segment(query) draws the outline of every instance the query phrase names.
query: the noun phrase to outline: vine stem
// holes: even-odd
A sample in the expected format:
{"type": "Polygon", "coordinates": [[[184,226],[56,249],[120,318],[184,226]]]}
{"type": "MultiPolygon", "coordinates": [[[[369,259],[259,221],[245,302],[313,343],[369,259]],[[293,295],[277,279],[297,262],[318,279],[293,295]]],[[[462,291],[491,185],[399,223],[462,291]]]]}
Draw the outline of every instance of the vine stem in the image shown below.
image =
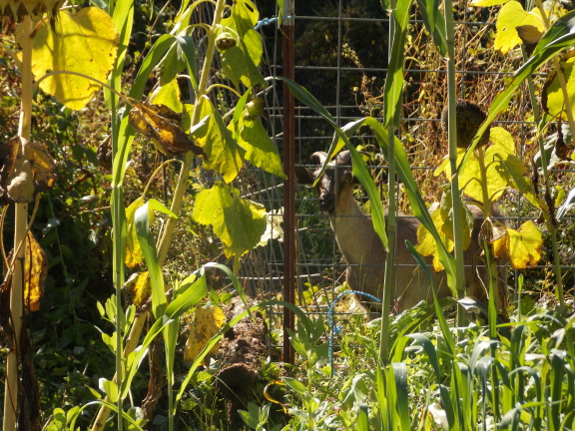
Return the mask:
{"type": "MultiPolygon", "coordinates": [[[[21,350],[21,337],[23,318],[23,272],[26,243],[27,221],[27,213],[28,205],[18,203],[15,209],[15,224],[14,247],[16,258],[14,264],[14,271],[11,278],[11,286],[10,305],[14,342],[14,349],[8,352],[6,360],[6,372],[3,429],[7,431],[12,431],[16,429],[16,420],[18,408],[18,362],[21,350]]],[[[29,140],[31,132],[32,99],[33,95],[32,87],[33,77],[31,70],[32,58],[32,36],[33,26],[31,17],[27,15],[23,18],[20,44],[22,49],[21,72],[21,106],[18,136],[29,140]]]]}

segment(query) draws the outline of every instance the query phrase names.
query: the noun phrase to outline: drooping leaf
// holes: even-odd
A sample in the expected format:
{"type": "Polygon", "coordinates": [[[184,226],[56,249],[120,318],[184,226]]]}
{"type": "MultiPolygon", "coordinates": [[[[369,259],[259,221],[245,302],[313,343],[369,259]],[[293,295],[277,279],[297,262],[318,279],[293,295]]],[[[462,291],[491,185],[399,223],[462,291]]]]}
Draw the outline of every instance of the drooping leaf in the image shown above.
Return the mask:
{"type": "Polygon", "coordinates": [[[511,265],[517,269],[522,269],[535,266],[541,258],[541,254],[543,243],[542,234],[532,221],[527,221],[517,230],[507,228],[507,233],[494,242],[494,253],[497,258],[509,258],[511,265]]]}
{"type": "Polygon", "coordinates": [[[181,101],[181,93],[180,88],[178,84],[177,79],[173,79],[173,80],[158,88],[158,89],[152,96],[151,102],[155,105],[162,105],[167,107],[173,111],[178,114],[183,114],[183,105],[181,101]]]}
{"type": "Polygon", "coordinates": [[[139,197],[130,204],[126,209],[126,229],[127,233],[126,238],[125,265],[129,268],[133,268],[143,262],[143,255],[137,236],[134,220],[136,210],[144,204],[144,200],[143,197],[139,197]]]}
{"type": "Polygon", "coordinates": [[[0,148],[0,200],[11,202],[24,203],[33,201],[36,194],[47,190],[53,186],[57,178],[56,164],[43,145],[31,142],[23,138],[17,136],[4,143],[0,148]]]}
{"type": "Polygon", "coordinates": [[[138,132],[152,139],[156,147],[159,151],[167,156],[171,157],[191,151],[198,155],[204,154],[202,149],[193,143],[185,132],[182,126],[182,116],[166,106],[162,105],[161,106],[148,104],[141,102],[135,102],[134,109],[130,110],[129,119],[130,125],[138,132]]]}
{"type": "Polygon", "coordinates": [[[31,312],[39,310],[40,306],[40,299],[43,294],[45,281],[48,269],[48,261],[46,255],[41,247],[34,237],[31,232],[28,232],[25,253],[24,278],[24,302],[26,310],[31,312]]]}
{"type": "Polygon", "coordinates": [[[529,55],[533,50],[543,35],[543,32],[537,27],[533,25],[523,25],[516,27],[517,32],[523,44],[527,49],[529,55]]]}
{"type": "MultiPolygon", "coordinates": [[[[248,104],[246,104],[244,112],[237,124],[239,131],[238,138],[238,144],[246,151],[245,158],[253,165],[282,178],[286,178],[283,169],[281,158],[276,147],[268,135],[260,120],[259,115],[252,115],[249,111],[248,104]]],[[[229,127],[232,134],[235,134],[234,127],[237,123],[231,122],[229,127]]]]}
{"type": "Polygon", "coordinates": [[[422,18],[427,31],[431,33],[434,42],[440,54],[445,57],[447,53],[447,43],[445,31],[445,18],[441,11],[432,11],[431,15],[427,9],[427,0],[415,0],[417,1],[422,18]],[[433,21],[435,25],[431,25],[433,21]],[[432,14],[434,19],[431,18],[432,14]]]}
{"type": "Polygon", "coordinates": [[[213,169],[222,174],[224,181],[228,183],[235,179],[242,167],[245,151],[233,138],[232,134],[227,128],[219,112],[215,109],[210,100],[203,100],[200,118],[207,118],[207,127],[203,127],[195,131],[193,135],[205,154],[205,159],[204,164],[207,169],[213,169]]]}
{"type": "Polygon", "coordinates": [[[144,271],[146,272],[136,273],[132,274],[132,275],[124,285],[127,297],[129,298],[130,302],[138,307],[146,303],[149,298],[151,294],[151,289],[149,273],[148,271],[144,271]]]}
{"type": "MultiPolygon", "coordinates": [[[[565,102],[561,85],[555,68],[548,77],[543,87],[541,103],[544,110],[553,117],[561,117],[564,121],[568,121],[565,102]]],[[[572,108],[575,106],[575,75],[574,71],[575,59],[575,52],[569,51],[562,57],[560,64],[566,80],[566,85],[570,103],[572,108]]]]}
{"type": "Polygon", "coordinates": [[[238,190],[221,182],[217,182],[211,189],[204,190],[198,194],[192,217],[196,222],[213,227],[214,232],[223,243],[227,257],[235,256],[239,257],[256,246],[259,242],[262,235],[266,229],[265,210],[260,204],[241,198],[238,190]]]}
{"type": "MultiPolygon", "coordinates": [[[[78,13],[61,12],[52,29],[47,18],[39,28],[33,41],[32,70],[37,80],[48,72],[57,71],[66,71],[80,73],[91,77],[101,82],[105,81],[116,60],[119,36],[111,17],[101,9],[96,7],[82,8],[78,13]]],[[[76,110],[82,109],[92,98],[94,93],[102,87],[98,83],[79,76],[67,74],[59,74],[43,80],[40,85],[43,91],[53,96],[61,103],[71,109],[76,110]]]]}
{"type": "Polygon", "coordinates": [[[522,5],[517,1],[513,0],[506,3],[501,9],[498,16],[496,24],[496,35],[494,49],[504,54],[518,45],[523,43],[515,27],[522,26],[531,25],[541,32],[545,31],[544,25],[537,8],[530,12],[524,10],[522,5]]]}
{"type": "Polygon", "coordinates": [[[174,42],[156,68],[159,72],[160,85],[164,86],[174,80],[176,76],[182,72],[186,66],[186,63],[182,49],[179,43],[174,42]]]}
{"type": "MultiPolygon", "coordinates": [[[[40,306],[40,299],[44,292],[44,288],[48,267],[48,260],[43,250],[30,231],[28,231],[25,249],[24,260],[24,304],[26,312],[31,312],[39,310],[40,306]]],[[[7,258],[8,262],[12,262],[14,250],[11,250],[7,258]]],[[[7,283],[10,288],[11,276],[7,278],[2,286],[3,289],[7,283]]],[[[9,328],[0,328],[0,333],[7,330],[9,328]]]]}
{"type": "MultiPolygon", "coordinates": [[[[189,363],[193,363],[196,358],[213,336],[216,335],[226,322],[225,316],[221,308],[216,306],[201,308],[196,309],[194,319],[190,327],[184,351],[184,360],[189,363]]],[[[207,356],[200,363],[201,365],[209,363],[209,359],[219,351],[220,341],[212,347],[207,356]]]]}

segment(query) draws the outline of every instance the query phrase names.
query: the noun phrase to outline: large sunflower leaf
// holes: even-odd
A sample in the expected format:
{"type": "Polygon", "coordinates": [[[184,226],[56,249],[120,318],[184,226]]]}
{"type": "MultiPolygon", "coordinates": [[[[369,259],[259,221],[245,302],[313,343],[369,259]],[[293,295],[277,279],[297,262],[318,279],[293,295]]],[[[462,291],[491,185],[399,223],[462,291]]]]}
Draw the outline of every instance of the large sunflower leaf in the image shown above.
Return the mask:
{"type": "Polygon", "coordinates": [[[252,201],[241,198],[238,190],[220,181],[210,189],[204,190],[198,194],[192,217],[196,222],[206,225],[211,225],[215,233],[223,243],[225,251],[227,257],[235,256],[239,257],[257,245],[266,229],[265,208],[259,204],[252,201]]]}
{"type": "Polygon", "coordinates": [[[201,119],[207,118],[206,126],[199,128],[192,133],[198,144],[203,150],[205,155],[204,164],[205,168],[215,170],[222,174],[224,181],[228,183],[235,179],[242,167],[245,151],[234,139],[231,132],[226,127],[220,114],[214,107],[209,99],[205,99],[202,104],[201,119]]]}
{"type": "Polygon", "coordinates": [[[508,2],[502,7],[497,19],[496,26],[497,31],[496,35],[494,49],[504,54],[523,42],[522,41],[515,27],[530,25],[536,27],[541,33],[545,31],[544,25],[537,9],[530,12],[524,10],[522,4],[514,0],[508,2]]]}
{"type": "MultiPolygon", "coordinates": [[[[37,79],[50,72],[57,71],[66,71],[84,74],[101,82],[105,81],[115,62],[119,40],[119,36],[111,17],[101,9],[94,7],[82,8],[77,14],[62,11],[52,27],[47,19],[39,28],[33,42],[32,69],[33,73],[37,79]]],[[[53,96],[61,103],[71,109],[76,110],[82,109],[92,98],[95,92],[102,88],[98,83],[80,76],[68,74],[58,74],[41,81],[40,86],[43,91],[53,96]]]]}
{"type": "Polygon", "coordinates": [[[522,269],[535,266],[541,258],[541,253],[543,245],[543,239],[540,231],[532,221],[527,221],[517,230],[507,228],[507,233],[494,243],[494,253],[497,258],[503,258],[508,257],[512,266],[517,269],[522,269]]]}

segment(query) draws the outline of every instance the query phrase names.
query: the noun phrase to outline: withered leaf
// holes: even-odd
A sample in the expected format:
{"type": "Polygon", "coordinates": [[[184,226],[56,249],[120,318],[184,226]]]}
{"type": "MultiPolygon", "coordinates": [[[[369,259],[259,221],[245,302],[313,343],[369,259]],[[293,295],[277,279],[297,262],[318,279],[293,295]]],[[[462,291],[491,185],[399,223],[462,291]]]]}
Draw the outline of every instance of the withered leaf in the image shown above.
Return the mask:
{"type": "Polygon", "coordinates": [[[543,35],[543,33],[536,26],[532,25],[522,25],[516,27],[517,33],[523,44],[526,48],[528,56],[530,55],[543,35]]]}
{"type": "MultiPolygon", "coordinates": [[[[43,250],[30,231],[28,231],[25,252],[24,277],[24,304],[27,312],[37,311],[40,307],[40,299],[43,294],[45,281],[47,275],[48,265],[47,258],[43,250]]],[[[11,251],[8,257],[8,262],[12,262],[14,249],[11,251]]]]}
{"type": "Polygon", "coordinates": [[[135,273],[131,275],[124,285],[126,293],[131,303],[135,304],[138,307],[146,303],[151,295],[151,288],[150,284],[149,271],[139,273],[135,273]]]}
{"type": "Polygon", "coordinates": [[[0,148],[0,201],[5,202],[27,203],[33,201],[36,194],[47,190],[53,186],[57,178],[56,165],[54,161],[42,144],[30,142],[24,138],[16,136],[3,144],[0,148]]]}
{"type": "Polygon", "coordinates": [[[129,117],[129,124],[138,132],[151,139],[154,143],[158,151],[170,157],[186,153],[187,151],[191,151],[198,155],[203,155],[203,150],[191,141],[181,125],[183,117],[164,105],[158,105],[148,104],[141,102],[135,102],[134,108],[131,111],[129,117]]]}

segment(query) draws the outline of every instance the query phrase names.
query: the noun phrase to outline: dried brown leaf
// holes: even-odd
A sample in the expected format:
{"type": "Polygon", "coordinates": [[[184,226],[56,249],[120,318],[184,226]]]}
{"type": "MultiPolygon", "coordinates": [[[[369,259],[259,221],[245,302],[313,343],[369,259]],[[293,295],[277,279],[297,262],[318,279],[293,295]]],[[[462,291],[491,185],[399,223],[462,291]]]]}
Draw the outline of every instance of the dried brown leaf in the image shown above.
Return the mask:
{"type": "Polygon", "coordinates": [[[34,143],[17,136],[4,143],[0,148],[0,189],[0,201],[7,202],[26,203],[34,200],[35,195],[52,187],[57,179],[56,164],[42,144],[34,143]]]}
{"type": "Polygon", "coordinates": [[[136,102],[134,108],[130,113],[129,120],[130,125],[138,132],[151,139],[154,143],[160,152],[170,157],[186,153],[187,151],[191,151],[198,155],[203,155],[203,150],[191,141],[181,125],[182,119],[181,115],[173,111],[169,108],[163,105],[154,105],[141,102],[136,102]]]}

